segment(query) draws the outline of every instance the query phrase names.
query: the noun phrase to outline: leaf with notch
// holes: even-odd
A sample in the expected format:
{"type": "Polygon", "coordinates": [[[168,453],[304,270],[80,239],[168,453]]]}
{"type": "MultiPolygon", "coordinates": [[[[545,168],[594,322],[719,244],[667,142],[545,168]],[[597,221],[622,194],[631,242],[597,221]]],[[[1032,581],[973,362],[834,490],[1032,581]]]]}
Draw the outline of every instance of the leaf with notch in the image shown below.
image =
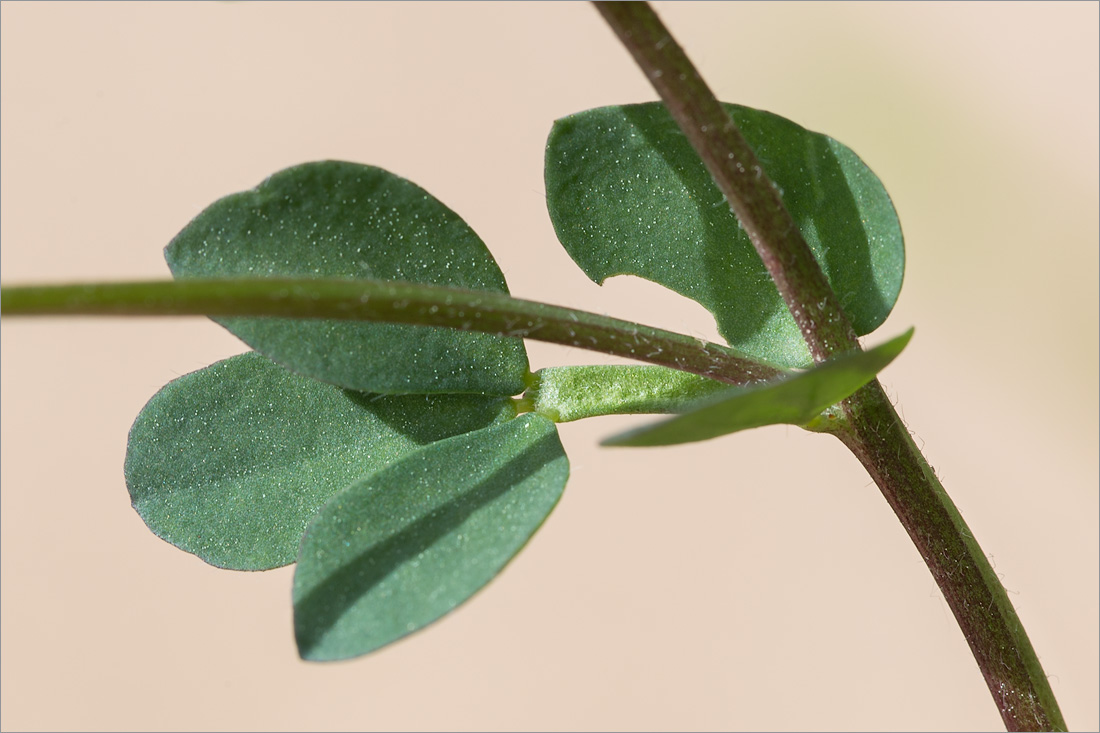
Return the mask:
{"type": "MultiPolygon", "coordinates": [[[[560,241],[584,272],[597,284],[614,275],[629,274],[649,279],[699,302],[715,316],[719,331],[731,346],[747,354],[786,367],[806,367],[813,363],[798,328],[754,248],[699,158],[662,103],[653,103],[594,109],[557,120],[548,139],[545,173],[549,212],[560,241]]],[[[736,105],[725,105],[781,194],[785,204],[830,281],[858,335],[869,333],[883,322],[897,300],[904,270],[904,245],[896,212],[881,182],[853,152],[839,142],[773,114],[736,105]]]]}
{"type": "Polygon", "coordinates": [[[531,413],[508,422],[435,443],[333,496],[310,524],[304,536],[295,573],[293,593],[296,638],[302,658],[319,661],[343,659],[365,654],[427,625],[455,608],[491,580],[528,541],[560,499],[568,474],[568,464],[553,422],[531,413]]]}
{"type": "Polygon", "coordinates": [[[602,441],[603,446],[648,446],[669,445],[706,440],[742,430],[774,424],[806,425],[820,415],[824,410],[849,396],[871,380],[905,348],[914,332],[911,328],[906,333],[870,350],[839,356],[799,374],[759,386],[746,388],[733,388],[714,398],[704,400],[693,409],[670,419],[626,432],[602,441]]]}
{"type": "Polygon", "coordinates": [[[431,442],[482,428],[515,415],[510,398],[473,395],[423,395],[381,396],[348,391],[294,374],[254,352],[234,357],[174,380],[159,391],[141,411],[130,432],[124,472],[134,508],[156,535],[218,567],[242,570],[264,570],[294,562],[307,521],[336,492],[431,442]]]}
{"type": "MultiPolygon", "coordinates": [[[[476,291],[508,293],[503,274],[480,238],[452,211],[417,185],[379,168],[337,161],[307,163],[276,173],[254,189],[224,197],[199,214],[165,249],[166,260],[176,278],[273,277],[359,278],[435,284],[476,291]]],[[[329,320],[224,317],[214,319],[252,347],[298,373],[350,389],[378,393],[476,393],[512,395],[523,391],[527,362],[522,340],[442,328],[329,320]]]]}

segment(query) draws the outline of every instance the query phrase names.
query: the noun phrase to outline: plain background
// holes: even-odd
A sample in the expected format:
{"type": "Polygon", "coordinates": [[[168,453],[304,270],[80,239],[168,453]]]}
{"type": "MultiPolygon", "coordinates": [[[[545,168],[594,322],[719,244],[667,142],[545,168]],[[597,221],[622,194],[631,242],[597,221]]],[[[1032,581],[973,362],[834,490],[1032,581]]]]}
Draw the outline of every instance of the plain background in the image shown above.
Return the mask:
{"type": "MultiPolygon", "coordinates": [[[[598,439],[646,418],[605,418],[561,427],[573,472],[564,500],[539,534],[497,581],[445,620],[367,659],[325,666],[298,661],[291,633],[290,568],[255,575],[217,570],[153,537],[130,507],[121,474],[127,428],[146,400],[166,381],[244,349],[232,336],[207,320],[4,320],[2,332],[2,728],[7,729],[996,729],[1001,725],[978,670],[928,571],[872,483],[836,440],[778,426],[697,445],[646,451],[600,449],[598,439]]],[[[767,109],[848,143],[880,175],[895,200],[908,242],[906,283],[896,310],[871,344],[916,325],[915,340],[882,379],[1009,589],[1073,729],[1097,729],[1098,720],[1098,5],[1045,3],[661,4],[657,8],[722,99],[767,109]]],[[[713,323],[703,309],[651,284],[618,277],[602,289],[587,281],[556,242],[545,208],[540,164],[551,120],[589,107],[654,100],[656,96],[592,8],[586,4],[4,3],[2,7],[2,270],[4,284],[167,277],[160,248],[208,203],[300,161],[333,158],[377,164],[416,182],[461,214],[490,245],[515,293],[713,338],[713,323]]],[[[531,343],[532,367],[601,361],[595,354],[531,343]]]]}

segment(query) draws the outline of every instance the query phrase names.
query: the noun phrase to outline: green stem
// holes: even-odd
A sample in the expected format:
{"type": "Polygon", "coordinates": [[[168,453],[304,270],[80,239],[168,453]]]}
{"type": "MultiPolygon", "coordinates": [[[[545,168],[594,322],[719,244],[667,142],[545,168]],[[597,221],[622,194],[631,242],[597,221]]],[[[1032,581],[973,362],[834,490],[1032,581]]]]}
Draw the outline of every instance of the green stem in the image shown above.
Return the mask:
{"type": "Polygon", "coordinates": [[[596,6],[643,70],[714,179],[767,268],[817,362],[822,362],[834,354],[859,349],[856,336],[821,268],[781,200],[780,194],[734,123],[673,37],[646,2],[595,2],[596,6]]]}
{"type": "Polygon", "coordinates": [[[423,284],[363,280],[285,279],[193,280],[80,285],[7,287],[0,289],[0,312],[5,316],[57,315],[143,315],[271,316],[372,321],[446,327],[550,342],[619,356],[685,371],[730,384],[747,384],[773,378],[783,373],[778,367],[751,360],[728,348],[691,337],[591,313],[517,299],[501,293],[468,291],[423,284]]]}
{"type": "Polygon", "coordinates": [[[599,416],[634,414],[665,414],[682,412],[698,404],[699,400],[731,388],[725,384],[683,371],[647,365],[588,365],[549,367],[532,374],[531,385],[525,393],[524,411],[534,411],[558,423],[599,416]]]}
{"type": "Polygon", "coordinates": [[[902,523],[937,582],[968,643],[1008,730],[1067,730],[1062,714],[1029,638],[991,564],[876,380],[840,404],[845,415],[828,426],[863,464],[902,523]]]}
{"type": "MultiPolygon", "coordinates": [[[[989,562],[875,380],[842,403],[843,417],[833,422],[832,430],[865,466],[918,548],[964,633],[1008,730],[1065,730],[1064,720],[1031,643],[989,562]]],[[[775,281],[817,362],[836,352],[859,348],[854,334],[832,290],[759,163],[734,124],[656,14],[645,2],[596,2],[597,7],[646,74],[723,192],[775,281]]]]}

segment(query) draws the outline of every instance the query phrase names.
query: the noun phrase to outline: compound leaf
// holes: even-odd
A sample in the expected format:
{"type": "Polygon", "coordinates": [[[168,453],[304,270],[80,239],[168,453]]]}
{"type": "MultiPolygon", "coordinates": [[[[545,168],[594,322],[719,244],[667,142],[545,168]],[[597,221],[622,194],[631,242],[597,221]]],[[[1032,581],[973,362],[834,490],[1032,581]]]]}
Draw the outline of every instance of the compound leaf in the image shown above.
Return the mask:
{"type": "Polygon", "coordinates": [[[849,396],[872,379],[906,347],[913,333],[912,328],[904,334],[875,348],[838,357],[802,373],[757,387],[731,389],[701,403],[693,409],[675,417],[606,439],[602,444],[612,446],[646,446],[669,445],[705,440],[742,430],[774,424],[805,425],[820,415],[825,409],[849,396]]]}
{"type": "MultiPolygon", "coordinates": [[[[465,289],[508,293],[503,275],[482,241],[456,214],[415,184],[376,167],[333,161],[307,163],[276,173],[256,188],[220,199],[195,218],[167,247],[164,255],[177,278],[275,277],[362,278],[436,284],[465,289]]],[[[477,393],[509,395],[523,391],[527,362],[522,340],[442,328],[329,320],[230,317],[215,319],[252,347],[298,373],[350,389],[378,393],[477,393]]]]}
{"type": "MultiPolygon", "coordinates": [[[[731,346],[751,356],[788,367],[806,367],[812,363],[808,349],[763,264],[707,170],[663,104],[655,103],[594,109],[556,121],[548,141],[545,173],[549,212],[560,241],[584,272],[597,283],[617,274],[640,275],[697,301],[714,315],[719,331],[731,346]]],[[[880,181],[850,149],[832,139],[770,113],[734,105],[725,105],[781,194],[782,198],[840,299],[843,308],[859,335],[869,333],[883,322],[899,296],[904,266],[904,249],[900,225],[891,202],[880,181]]]]}
{"type": "Polygon", "coordinates": [[[540,416],[528,414],[500,425],[434,443],[336,494],[308,525],[295,571],[293,594],[296,637],[301,657],[316,661],[343,659],[367,653],[431,623],[453,609],[490,581],[532,536],[559,500],[568,474],[568,464],[552,422],[540,416]]]}
{"type": "Polygon", "coordinates": [[[474,395],[424,395],[382,396],[351,392],[291,373],[257,353],[246,353],[179,378],[162,388],[141,411],[130,432],[124,472],[134,508],[156,535],[216,566],[242,570],[262,570],[293,563],[308,520],[334,493],[430,442],[481,428],[516,414],[509,398],[474,395]]]}

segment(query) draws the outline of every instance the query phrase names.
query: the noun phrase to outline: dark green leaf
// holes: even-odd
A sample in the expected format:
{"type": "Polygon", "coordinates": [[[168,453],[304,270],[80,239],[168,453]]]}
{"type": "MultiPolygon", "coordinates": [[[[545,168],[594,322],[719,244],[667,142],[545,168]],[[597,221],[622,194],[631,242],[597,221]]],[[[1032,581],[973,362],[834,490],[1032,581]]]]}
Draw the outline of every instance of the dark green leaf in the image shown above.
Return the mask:
{"type": "MultiPolygon", "coordinates": [[[[792,368],[810,365],[810,354],[791,316],[758,255],[696,153],[661,103],[594,109],[556,121],[546,151],[546,181],[549,211],[560,241],[586,274],[599,284],[612,275],[633,274],[657,282],[704,305],[715,316],[719,331],[731,346],[747,354],[792,368]]],[[[905,265],[901,228],[890,200],[879,180],[851,150],[834,140],[772,114],[734,105],[725,105],[774,182],[860,336],[882,324],[897,298],[905,265]]]]}
{"type": "Polygon", "coordinates": [[[131,429],[124,472],[134,507],[155,534],[215,566],[258,571],[294,562],[305,525],[322,504],[339,490],[430,442],[484,427],[515,415],[509,398],[471,395],[437,395],[378,396],[348,391],[293,374],[256,353],[246,353],[171,381],[147,403],[131,429]]]}
{"type": "Polygon", "coordinates": [[[412,454],[333,497],[310,524],[304,536],[294,579],[295,628],[300,655],[309,660],[334,660],[362,655],[411,633],[445,615],[491,580],[530,538],[558,502],[568,475],[568,463],[551,421],[531,413],[498,426],[441,441],[412,454]]]}
{"type": "Polygon", "coordinates": [[[913,333],[911,329],[904,334],[873,349],[839,357],[797,375],[757,387],[732,389],[676,417],[609,438],[602,444],[613,446],[647,446],[668,445],[705,440],[746,429],[774,424],[806,425],[824,410],[847,397],[871,380],[905,348],[913,333]]]}
{"type": "MultiPolygon", "coordinates": [[[[456,214],[415,184],[375,167],[328,161],[301,165],[277,173],[252,190],[227,196],[204,210],[166,248],[166,258],[175,277],[289,277],[362,278],[436,284],[477,291],[508,292],[503,275],[481,240],[456,214]]],[[[217,318],[220,323],[257,350],[298,373],[355,390],[382,393],[478,393],[508,395],[521,393],[528,364],[521,340],[484,334],[418,326],[272,318],[217,318]]]]}

